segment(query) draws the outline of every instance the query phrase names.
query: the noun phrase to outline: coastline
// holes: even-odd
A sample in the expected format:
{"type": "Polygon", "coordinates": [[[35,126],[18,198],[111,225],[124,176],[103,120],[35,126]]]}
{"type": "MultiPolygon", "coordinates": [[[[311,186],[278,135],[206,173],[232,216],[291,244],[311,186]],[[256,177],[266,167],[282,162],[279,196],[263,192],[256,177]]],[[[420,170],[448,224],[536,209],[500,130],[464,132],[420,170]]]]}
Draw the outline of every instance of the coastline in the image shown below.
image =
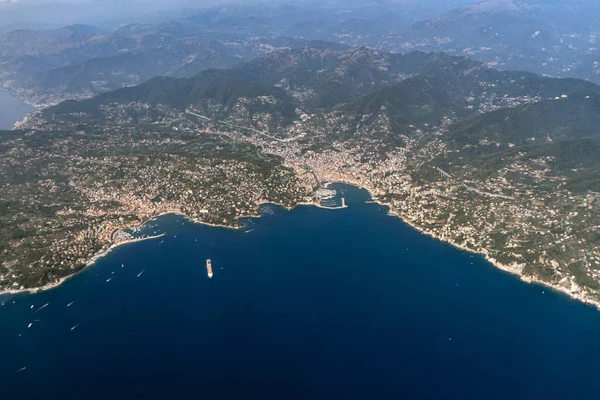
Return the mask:
{"type": "Polygon", "coordinates": [[[13,130],[18,128],[28,116],[37,109],[37,107],[29,103],[23,101],[11,92],[0,86],[0,101],[2,102],[2,106],[8,109],[7,113],[11,115],[16,113],[18,117],[15,121],[11,118],[0,118],[0,124],[2,127],[0,130],[13,130]]]}
{"type": "Polygon", "coordinates": [[[483,256],[485,260],[497,268],[512,275],[516,276],[525,283],[533,284],[537,284],[565,295],[571,299],[594,307],[600,311],[600,301],[591,299],[584,295],[567,290],[565,287],[540,280],[532,276],[522,275],[521,270],[502,263],[491,257],[487,251],[477,251],[455,242],[447,238],[441,237],[425,230],[397,212],[392,210],[396,208],[391,204],[375,199],[373,190],[362,183],[357,181],[341,180],[337,179],[334,183],[340,183],[354,186],[367,191],[370,197],[369,201],[388,208],[388,215],[398,218],[415,230],[434,239],[469,253],[483,256]]]}
{"type": "MultiPolygon", "coordinates": [[[[338,180],[327,185],[337,183],[350,185],[368,191],[370,199],[366,202],[374,203],[388,208],[388,215],[399,219],[420,233],[469,253],[483,256],[485,260],[497,268],[512,275],[518,276],[521,281],[540,285],[561,293],[572,299],[594,307],[600,311],[600,301],[593,300],[579,293],[574,293],[561,286],[542,281],[531,276],[523,275],[520,268],[503,264],[491,257],[487,251],[477,251],[448,239],[427,231],[396,211],[394,211],[393,205],[374,199],[372,190],[367,187],[356,182],[338,180]]],[[[69,279],[94,265],[96,261],[102,258],[118,247],[127,244],[163,237],[163,234],[127,240],[113,244],[107,249],[100,252],[92,257],[82,269],[70,275],[61,278],[57,281],[36,288],[0,290],[0,298],[6,295],[28,293],[32,294],[56,288],[69,279]]],[[[244,226],[234,226],[211,223],[192,218],[176,210],[163,212],[134,227],[128,229],[138,229],[164,215],[178,215],[191,222],[212,227],[240,230],[244,226]]],[[[258,201],[255,206],[270,205],[275,205],[283,208],[288,211],[300,206],[314,206],[321,209],[330,210],[338,210],[348,206],[333,208],[325,207],[314,201],[297,203],[291,207],[280,203],[265,201],[258,201]]],[[[252,214],[236,216],[237,221],[244,218],[260,218],[262,214],[252,214]]]]}
{"type": "Polygon", "coordinates": [[[0,298],[7,295],[14,295],[27,293],[28,294],[32,294],[53,289],[92,266],[100,259],[104,257],[118,247],[129,244],[163,237],[165,234],[136,238],[112,244],[109,248],[101,251],[90,258],[90,259],[83,268],[69,275],[62,277],[58,281],[49,283],[40,287],[20,289],[8,289],[0,290],[0,298]]]}
{"type": "Polygon", "coordinates": [[[600,311],[600,302],[588,298],[577,293],[574,293],[559,285],[555,285],[535,278],[531,276],[523,275],[519,269],[502,263],[491,257],[487,251],[476,251],[446,238],[441,237],[425,230],[421,227],[415,224],[397,212],[393,212],[390,204],[374,200],[371,202],[388,207],[388,215],[398,218],[411,227],[421,233],[441,242],[446,243],[461,250],[469,253],[483,256],[485,260],[497,268],[512,275],[518,276],[523,283],[537,284],[561,293],[572,299],[594,307],[600,311]]]}
{"type": "MultiPolygon", "coordinates": [[[[19,289],[6,289],[0,290],[0,299],[5,296],[23,294],[33,294],[53,289],[82,272],[93,266],[99,260],[118,247],[129,244],[164,237],[165,233],[162,234],[138,238],[131,239],[112,244],[109,248],[101,251],[94,255],[88,260],[83,268],[69,275],[62,277],[58,281],[49,283],[39,287],[19,289]]],[[[240,230],[244,226],[233,226],[211,223],[192,218],[178,211],[164,211],[141,223],[136,226],[123,228],[124,229],[139,229],[148,223],[162,216],[169,215],[177,215],[182,217],[190,222],[213,227],[240,230]]],[[[298,206],[319,206],[314,202],[302,202],[290,207],[280,203],[263,201],[257,203],[257,207],[267,204],[280,206],[288,211],[298,206]]],[[[260,214],[254,215],[241,215],[235,218],[238,220],[245,218],[261,218],[260,214]]]]}

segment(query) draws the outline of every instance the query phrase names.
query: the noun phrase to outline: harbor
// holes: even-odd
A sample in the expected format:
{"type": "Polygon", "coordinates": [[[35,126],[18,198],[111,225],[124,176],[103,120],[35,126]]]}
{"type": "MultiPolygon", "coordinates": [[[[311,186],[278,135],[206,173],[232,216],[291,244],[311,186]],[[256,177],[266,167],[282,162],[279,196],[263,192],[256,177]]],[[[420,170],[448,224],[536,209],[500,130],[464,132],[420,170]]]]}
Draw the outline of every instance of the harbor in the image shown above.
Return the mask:
{"type": "Polygon", "coordinates": [[[314,195],[317,200],[317,207],[333,210],[342,209],[347,208],[346,202],[342,192],[332,189],[329,188],[329,184],[324,184],[323,186],[315,191],[314,195]]]}
{"type": "Polygon", "coordinates": [[[31,294],[8,294],[0,298],[0,339],[5,346],[0,368],[4,398],[71,398],[63,394],[75,392],[88,399],[114,398],[117,383],[120,398],[187,398],[201,392],[205,398],[291,398],[292,389],[303,398],[322,398],[321,393],[333,393],[329,399],[394,399],[377,395],[382,387],[411,398],[447,398],[449,393],[459,399],[523,398],[522,393],[536,393],[532,398],[594,399],[600,389],[594,366],[600,354],[596,341],[600,330],[600,315],[596,310],[538,285],[527,284],[497,269],[483,259],[423,235],[400,220],[387,215],[387,209],[375,203],[364,204],[366,192],[342,186],[348,208],[339,213],[308,206],[288,210],[271,204],[271,216],[252,219],[253,233],[191,223],[179,215],[165,215],[155,220],[157,230],[166,234],[159,240],[145,240],[116,248],[96,263],[52,290],[31,294]],[[246,382],[289,382],[291,389],[276,390],[269,386],[246,386],[246,382]],[[198,260],[209,258],[220,277],[210,280],[198,260]],[[496,385],[508,369],[514,372],[515,379],[496,385]],[[240,381],[224,381],[219,377],[240,376],[240,381]],[[472,360],[486,359],[486,369],[472,360]],[[433,379],[440,385],[426,385],[433,379]]]}

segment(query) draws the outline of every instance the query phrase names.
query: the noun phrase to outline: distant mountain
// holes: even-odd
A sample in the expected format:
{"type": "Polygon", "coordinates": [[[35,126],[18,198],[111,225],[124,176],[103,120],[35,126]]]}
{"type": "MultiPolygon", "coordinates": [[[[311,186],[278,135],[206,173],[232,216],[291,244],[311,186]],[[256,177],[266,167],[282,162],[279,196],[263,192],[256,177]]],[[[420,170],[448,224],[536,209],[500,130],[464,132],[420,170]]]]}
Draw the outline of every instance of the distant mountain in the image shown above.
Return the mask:
{"type": "MultiPolygon", "coordinates": [[[[206,68],[228,68],[276,50],[308,46],[316,47],[314,40],[320,40],[328,50],[342,51],[344,46],[368,46],[382,53],[441,52],[458,56],[467,56],[499,69],[522,70],[554,76],[581,78],[600,83],[600,68],[596,43],[600,30],[596,16],[600,14],[600,4],[581,0],[566,1],[490,0],[469,4],[465,1],[455,2],[458,6],[453,9],[430,2],[400,2],[386,1],[331,4],[271,5],[266,4],[209,8],[186,18],[151,24],[128,24],[110,33],[82,24],[47,30],[21,30],[0,35],[0,83],[30,103],[51,104],[67,98],[82,98],[126,85],[136,84],[157,75],[189,77],[206,68]],[[141,69],[142,62],[157,59],[156,65],[141,69]],[[212,45],[202,49],[209,41],[222,43],[221,49],[212,45]],[[335,49],[331,42],[342,43],[335,49]]],[[[392,56],[380,56],[365,48],[352,54],[327,56],[322,60],[317,59],[321,54],[308,55],[277,53],[271,57],[295,58],[303,63],[297,68],[289,67],[283,71],[269,70],[269,59],[246,66],[245,78],[283,87],[308,107],[326,107],[392,84],[412,74],[402,66],[396,67],[392,56]],[[324,72],[313,82],[304,81],[302,68],[313,68],[302,64],[323,65],[324,72]],[[336,68],[349,68],[357,77],[354,81],[336,76],[336,68]],[[334,57],[346,57],[335,62],[334,57]]]]}
{"type": "Polygon", "coordinates": [[[21,75],[22,76],[33,76],[44,71],[48,71],[48,70],[53,68],[53,65],[38,58],[34,56],[26,55],[13,60],[10,64],[10,69],[12,73],[21,75]]]}
{"type": "Polygon", "coordinates": [[[405,51],[412,49],[421,49],[429,51],[444,51],[452,54],[469,55],[478,60],[490,63],[498,68],[514,70],[525,70],[536,73],[565,77],[578,77],[600,82],[592,58],[597,56],[594,43],[600,28],[596,18],[600,13],[600,5],[594,2],[560,0],[552,2],[509,0],[490,0],[459,7],[440,16],[416,23],[385,43],[383,47],[390,50],[405,51]]]}
{"type": "MultiPolygon", "coordinates": [[[[382,119],[388,121],[390,131],[400,134],[410,134],[414,127],[440,126],[444,120],[460,120],[477,115],[483,115],[475,118],[490,118],[507,110],[515,110],[515,106],[526,103],[523,108],[531,106],[530,114],[539,109],[537,120],[553,111],[549,109],[542,109],[539,104],[553,104],[557,109],[571,103],[548,103],[544,101],[556,98],[563,100],[563,96],[575,95],[580,99],[586,95],[599,93],[600,89],[596,85],[584,81],[548,78],[524,72],[498,71],[469,59],[444,56],[437,56],[438,64],[434,68],[430,63],[417,75],[390,86],[355,99],[342,106],[341,111],[346,116],[343,124],[348,127],[348,134],[352,134],[371,124],[378,124],[382,119]]],[[[560,118],[549,118],[538,128],[543,132],[543,127],[553,123],[558,127],[560,118]]],[[[374,128],[362,130],[384,135],[386,131],[374,128]]],[[[529,114],[522,114],[524,121],[534,121],[533,116],[529,114]]],[[[521,134],[528,127],[519,123],[517,130],[521,134]]],[[[572,107],[567,107],[569,115],[574,116],[572,107]]],[[[592,121],[581,121],[582,124],[593,125],[592,121]]],[[[473,133],[483,134],[479,126],[473,133]]],[[[459,122],[469,124],[470,119],[459,122]]],[[[571,137],[576,136],[571,131],[571,137]]],[[[562,113],[556,115],[568,115],[562,113]]]]}
{"type": "Polygon", "coordinates": [[[296,98],[305,106],[312,108],[327,108],[364,94],[393,85],[416,74],[422,74],[461,60],[441,54],[427,54],[419,52],[413,52],[405,55],[380,52],[363,47],[353,48],[343,51],[333,51],[328,49],[312,48],[308,47],[274,52],[232,70],[227,73],[244,79],[281,87],[296,98]]]}
{"type": "Polygon", "coordinates": [[[180,22],[169,21],[158,24],[129,24],[109,34],[93,27],[82,25],[68,26],[57,30],[14,32],[0,37],[0,64],[0,82],[24,101],[35,104],[55,104],[67,98],[87,98],[99,93],[141,83],[155,76],[189,77],[209,68],[228,68],[275,50],[309,45],[325,49],[342,50],[348,46],[328,42],[278,37],[238,37],[207,32],[201,26],[180,22]],[[17,51],[12,45],[24,44],[17,51]]]}
{"type": "Polygon", "coordinates": [[[208,9],[190,17],[188,21],[222,32],[232,32],[243,34],[276,35],[336,41],[337,36],[344,33],[355,34],[364,34],[370,37],[387,33],[391,29],[409,26],[412,17],[416,21],[420,15],[427,15],[422,13],[420,5],[416,2],[405,2],[399,4],[376,2],[360,2],[353,4],[344,3],[336,5],[326,3],[290,4],[272,4],[240,5],[208,9]]]}
{"type": "Polygon", "coordinates": [[[456,8],[447,14],[447,18],[458,18],[471,15],[495,13],[517,12],[527,7],[527,6],[513,0],[486,0],[480,2],[456,8]]]}
{"type": "Polygon", "coordinates": [[[94,58],[79,64],[70,65],[45,71],[34,75],[31,79],[29,87],[38,92],[42,92],[59,90],[64,91],[66,95],[87,92],[94,94],[140,83],[158,75],[194,75],[205,69],[212,68],[226,68],[240,61],[234,50],[216,42],[206,41],[167,47],[161,47],[145,51],[138,51],[124,52],[115,56],[94,58]]]}
{"type": "Polygon", "coordinates": [[[46,30],[37,30],[25,29],[13,31],[0,36],[0,56],[5,57],[16,57],[28,55],[41,55],[50,54],[79,47],[92,38],[96,33],[94,28],[77,25],[58,29],[46,30]]]}
{"type": "Polygon", "coordinates": [[[152,25],[130,25],[111,33],[105,32],[97,28],[85,25],[72,25],[57,29],[43,30],[17,30],[0,36],[0,57],[10,60],[25,56],[35,57],[48,64],[58,67],[80,63],[93,58],[114,56],[124,51],[137,51],[175,44],[185,37],[184,30],[180,24],[167,22],[162,24],[152,25]]]}
{"type": "Polygon", "coordinates": [[[72,24],[74,25],[69,25],[62,28],[62,29],[67,30],[71,32],[75,35],[83,37],[87,37],[98,34],[105,33],[107,32],[105,30],[94,26],[82,24],[72,24]]]}
{"type": "Polygon", "coordinates": [[[343,7],[312,5],[290,7],[267,5],[211,9],[189,19],[207,30],[228,34],[260,35],[271,34],[340,42],[352,46],[367,46],[383,51],[406,53],[411,51],[440,52],[461,56],[467,55],[501,69],[520,70],[562,77],[576,77],[600,83],[600,67],[597,62],[598,52],[596,44],[600,29],[600,3],[586,0],[488,0],[480,2],[456,1],[451,3],[437,2],[372,2],[347,5],[343,7]],[[448,8],[453,4],[459,4],[454,8],[448,8]]]}
{"type": "Polygon", "coordinates": [[[372,2],[348,5],[343,7],[312,5],[289,7],[267,5],[211,9],[188,19],[206,29],[226,34],[234,33],[248,35],[280,35],[340,42],[352,46],[367,46],[383,51],[406,53],[411,51],[440,52],[461,56],[467,55],[501,69],[526,71],[554,76],[584,78],[600,83],[600,70],[596,43],[600,30],[600,3],[586,0],[488,0],[479,2],[456,1],[449,4],[442,2],[372,2]],[[454,8],[449,10],[451,4],[460,4],[454,8]]]}

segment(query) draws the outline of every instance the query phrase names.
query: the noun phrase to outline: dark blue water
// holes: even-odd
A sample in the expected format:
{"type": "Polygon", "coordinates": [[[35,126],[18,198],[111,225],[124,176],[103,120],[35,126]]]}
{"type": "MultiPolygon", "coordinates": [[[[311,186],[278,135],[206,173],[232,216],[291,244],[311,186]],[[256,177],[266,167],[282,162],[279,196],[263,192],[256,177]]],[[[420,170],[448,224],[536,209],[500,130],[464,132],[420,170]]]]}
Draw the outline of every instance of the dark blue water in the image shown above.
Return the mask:
{"type": "Polygon", "coordinates": [[[34,110],[33,107],[19,102],[15,97],[5,92],[0,91],[0,130],[4,129],[7,130],[13,129],[15,123],[22,120],[28,113],[34,110]]]}
{"type": "Polygon", "coordinates": [[[254,221],[249,233],[192,224],[172,215],[161,219],[158,228],[168,233],[164,238],[123,246],[60,287],[44,293],[3,298],[6,304],[0,308],[0,391],[2,398],[127,399],[203,398],[218,399],[599,399],[600,385],[597,366],[600,359],[600,312],[539,286],[528,285],[473,256],[419,234],[375,204],[363,204],[364,193],[348,187],[348,208],[337,212],[302,206],[289,212],[277,207],[274,214],[254,221]],[[211,281],[206,278],[205,258],[212,258],[216,277],[211,281]]]}

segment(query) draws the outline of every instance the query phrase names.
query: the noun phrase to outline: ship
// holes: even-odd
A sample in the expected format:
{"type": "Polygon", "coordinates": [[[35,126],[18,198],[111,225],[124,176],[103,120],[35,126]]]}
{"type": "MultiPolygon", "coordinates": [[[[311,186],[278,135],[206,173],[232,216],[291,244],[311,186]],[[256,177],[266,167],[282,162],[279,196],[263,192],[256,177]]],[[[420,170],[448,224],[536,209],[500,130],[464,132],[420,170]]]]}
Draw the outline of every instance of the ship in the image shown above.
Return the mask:
{"type": "Polygon", "coordinates": [[[211,260],[209,259],[206,260],[206,264],[207,274],[210,279],[214,278],[213,277],[213,273],[211,260]]]}

